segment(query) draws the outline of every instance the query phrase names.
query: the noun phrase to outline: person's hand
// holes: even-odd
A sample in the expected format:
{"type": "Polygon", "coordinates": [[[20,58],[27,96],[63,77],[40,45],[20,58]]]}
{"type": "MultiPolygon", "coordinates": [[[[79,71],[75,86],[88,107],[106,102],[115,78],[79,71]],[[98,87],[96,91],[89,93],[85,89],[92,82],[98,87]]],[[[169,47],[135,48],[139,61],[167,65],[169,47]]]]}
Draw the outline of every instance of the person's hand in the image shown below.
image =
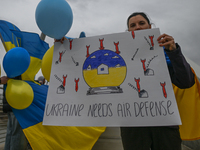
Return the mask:
{"type": "Polygon", "coordinates": [[[65,37],[62,38],[57,40],[58,39],[54,39],[54,42],[61,42],[63,45],[64,40],[68,39],[65,37]]]}
{"type": "Polygon", "coordinates": [[[176,45],[173,37],[166,34],[163,34],[159,36],[157,40],[159,44],[159,46],[163,46],[166,48],[164,49],[171,50],[175,50],[176,49],[176,45]]]}
{"type": "Polygon", "coordinates": [[[7,76],[2,76],[1,79],[1,84],[6,84],[9,79],[7,76]]]}

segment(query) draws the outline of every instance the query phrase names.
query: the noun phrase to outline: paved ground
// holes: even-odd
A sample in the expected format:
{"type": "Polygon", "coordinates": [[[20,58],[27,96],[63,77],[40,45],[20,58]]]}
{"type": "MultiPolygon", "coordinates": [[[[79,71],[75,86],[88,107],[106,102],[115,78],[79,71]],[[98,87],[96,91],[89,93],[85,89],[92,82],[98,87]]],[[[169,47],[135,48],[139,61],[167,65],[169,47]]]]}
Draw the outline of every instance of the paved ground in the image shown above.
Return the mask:
{"type": "MultiPolygon", "coordinates": [[[[92,150],[112,150],[114,145],[115,149],[116,150],[123,150],[121,147],[120,141],[116,141],[116,139],[100,139],[95,145],[92,150]],[[102,147],[107,147],[103,149],[102,148],[102,147]]],[[[182,150],[193,150],[195,149],[190,149],[189,147],[182,145],[182,150]]],[[[4,144],[0,144],[0,150],[4,150],[4,144]]]]}
{"type": "Polygon", "coordinates": [[[4,144],[0,144],[0,150],[3,150],[4,148],[4,144]]]}

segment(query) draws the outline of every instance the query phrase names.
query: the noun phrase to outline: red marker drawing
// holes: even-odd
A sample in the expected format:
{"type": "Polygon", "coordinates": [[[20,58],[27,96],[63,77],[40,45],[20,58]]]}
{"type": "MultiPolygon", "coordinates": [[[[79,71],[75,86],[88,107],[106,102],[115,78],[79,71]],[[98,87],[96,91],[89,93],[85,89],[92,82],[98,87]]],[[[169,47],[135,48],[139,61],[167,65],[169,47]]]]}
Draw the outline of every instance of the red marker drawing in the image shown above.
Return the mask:
{"type": "Polygon", "coordinates": [[[149,36],[149,39],[150,37],[152,47],[154,47],[154,43],[153,40],[154,36],[149,36]]]}
{"type": "Polygon", "coordinates": [[[104,37],[103,39],[99,39],[100,43],[100,47],[99,48],[100,50],[104,49],[103,45],[104,37]]]}
{"type": "Polygon", "coordinates": [[[63,87],[65,87],[66,83],[67,74],[65,77],[63,74],[63,87]]]}
{"type": "Polygon", "coordinates": [[[136,79],[137,78],[133,78],[135,79],[138,91],[139,93],[140,91],[140,86],[139,81],[140,83],[140,78],[136,79]]]}
{"type": "Polygon", "coordinates": [[[164,97],[167,98],[167,95],[165,87],[166,83],[165,82],[163,83],[160,82],[160,84],[162,87],[164,97]]]}
{"type": "Polygon", "coordinates": [[[115,53],[120,54],[119,47],[118,48],[119,42],[115,43],[114,41],[114,44],[116,48],[116,49],[115,53]]]}
{"type": "Polygon", "coordinates": [[[70,51],[72,48],[72,43],[73,39],[71,39],[69,40],[70,44],[70,51]]]}
{"type": "Polygon", "coordinates": [[[135,39],[135,35],[134,31],[132,31],[132,35],[133,39],[135,39]]]}
{"type": "Polygon", "coordinates": [[[79,78],[76,80],[75,78],[75,90],[77,93],[78,89],[78,86],[79,78]]]}
{"type": "Polygon", "coordinates": [[[146,59],[142,60],[141,58],[141,63],[142,61],[144,71],[146,71],[146,69],[145,65],[146,59]]]}
{"type": "Polygon", "coordinates": [[[60,63],[62,58],[63,52],[60,53],[59,51],[59,61],[60,63]]]}
{"type": "Polygon", "coordinates": [[[89,52],[90,44],[88,47],[86,44],[87,52],[86,57],[88,58],[90,56],[89,52]]]}

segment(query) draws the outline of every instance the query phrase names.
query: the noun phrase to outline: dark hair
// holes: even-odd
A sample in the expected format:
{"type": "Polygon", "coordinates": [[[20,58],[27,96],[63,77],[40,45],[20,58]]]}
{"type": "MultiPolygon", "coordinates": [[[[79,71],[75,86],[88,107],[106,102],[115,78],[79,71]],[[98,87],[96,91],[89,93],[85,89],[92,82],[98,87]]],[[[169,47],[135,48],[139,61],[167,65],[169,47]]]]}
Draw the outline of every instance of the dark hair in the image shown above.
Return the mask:
{"type": "Polygon", "coordinates": [[[128,18],[127,21],[127,26],[129,29],[129,22],[130,18],[135,16],[140,15],[146,19],[149,25],[150,24],[151,24],[149,19],[145,13],[143,12],[136,12],[132,13],[128,18]]]}
{"type": "Polygon", "coordinates": [[[43,76],[39,76],[41,77],[38,77],[38,81],[43,81],[45,78],[43,76]]]}

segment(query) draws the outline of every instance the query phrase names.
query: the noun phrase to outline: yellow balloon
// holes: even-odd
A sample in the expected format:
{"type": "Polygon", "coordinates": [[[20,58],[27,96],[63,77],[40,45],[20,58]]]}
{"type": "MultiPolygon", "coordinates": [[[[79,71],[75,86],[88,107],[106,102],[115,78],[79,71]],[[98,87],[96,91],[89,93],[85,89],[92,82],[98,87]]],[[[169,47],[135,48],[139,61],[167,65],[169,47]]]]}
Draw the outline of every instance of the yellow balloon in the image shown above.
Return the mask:
{"type": "Polygon", "coordinates": [[[53,57],[54,45],[48,50],[47,51],[44,55],[42,61],[42,63],[41,70],[44,77],[49,83],[50,79],[50,76],[52,63],[53,57]]]}
{"type": "Polygon", "coordinates": [[[30,106],[33,100],[34,96],[34,94],[32,88],[29,84],[24,81],[20,80],[9,79],[7,83],[7,86],[5,94],[7,101],[11,107],[12,107],[16,109],[24,109],[30,106]]]}

